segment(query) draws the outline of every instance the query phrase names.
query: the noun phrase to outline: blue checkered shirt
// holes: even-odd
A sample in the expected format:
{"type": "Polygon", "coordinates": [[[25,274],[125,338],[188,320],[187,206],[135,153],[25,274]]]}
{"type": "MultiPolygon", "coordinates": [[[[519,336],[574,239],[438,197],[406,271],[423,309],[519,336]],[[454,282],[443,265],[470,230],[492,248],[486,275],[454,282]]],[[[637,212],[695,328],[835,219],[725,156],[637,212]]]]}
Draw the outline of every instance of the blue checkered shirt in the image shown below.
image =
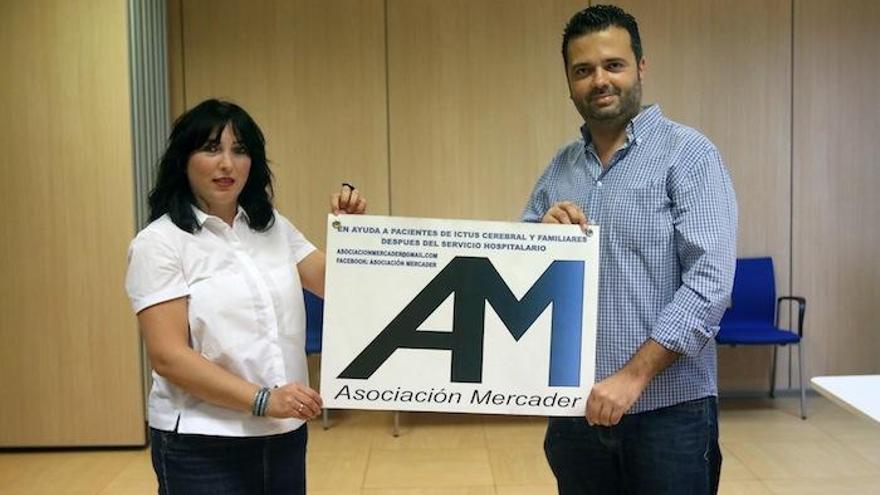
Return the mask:
{"type": "Polygon", "coordinates": [[[648,411],[708,396],[717,396],[717,365],[714,339],[720,319],[728,304],[735,269],[737,208],[732,183],[716,147],[699,132],[666,119],[657,105],[646,107],[628,124],[626,143],[611,159],[606,169],[602,167],[586,126],[582,127],[583,137],[561,148],[541,176],[522,215],[523,221],[538,222],[555,202],[572,201],[586,213],[591,223],[600,224],[600,262],[596,356],[596,381],[601,380],[621,369],[648,338],[681,355],[674,363],[654,378],[629,413],[648,411]]]}

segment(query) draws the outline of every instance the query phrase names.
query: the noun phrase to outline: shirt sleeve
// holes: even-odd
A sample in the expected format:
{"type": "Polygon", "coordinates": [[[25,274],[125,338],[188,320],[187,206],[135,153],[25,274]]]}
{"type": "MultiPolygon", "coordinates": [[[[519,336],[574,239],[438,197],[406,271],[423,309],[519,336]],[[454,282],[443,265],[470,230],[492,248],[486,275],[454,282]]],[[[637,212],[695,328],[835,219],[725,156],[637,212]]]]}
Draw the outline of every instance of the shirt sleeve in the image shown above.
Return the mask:
{"type": "Polygon", "coordinates": [[[288,219],[276,213],[276,217],[280,222],[285,230],[285,234],[290,251],[294,258],[295,263],[298,263],[317,249],[310,241],[308,241],[305,237],[288,219]]]}
{"type": "Polygon", "coordinates": [[[732,288],[736,257],[737,206],[732,184],[718,151],[713,148],[692,166],[673,174],[670,185],[676,248],[681,269],[681,283],[672,300],[661,312],[652,331],[651,338],[669,350],[686,355],[697,355],[718,332],[718,324],[728,304],[732,288]]]}
{"type": "Polygon", "coordinates": [[[582,140],[575,140],[560,148],[550,162],[538,180],[520,217],[520,221],[524,222],[539,223],[551,206],[551,197],[554,202],[564,200],[575,201],[579,198],[559,198],[554,186],[565,179],[566,169],[573,166],[584,152],[584,144],[582,140]]]}
{"type": "Polygon", "coordinates": [[[128,252],[128,265],[125,282],[125,287],[135,314],[158,303],[190,295],[190,290],[184,278],[179,251],[169,239],[154,231],[143,231],[131,242],[128,252]]]}
{"type": "Polygon", "coordinates": [[[547,200],[547,194],[544,176],[542,176],[536,184],[522,213],[520,219],[523,222],[539,223],[548,209],[547,200]]]}

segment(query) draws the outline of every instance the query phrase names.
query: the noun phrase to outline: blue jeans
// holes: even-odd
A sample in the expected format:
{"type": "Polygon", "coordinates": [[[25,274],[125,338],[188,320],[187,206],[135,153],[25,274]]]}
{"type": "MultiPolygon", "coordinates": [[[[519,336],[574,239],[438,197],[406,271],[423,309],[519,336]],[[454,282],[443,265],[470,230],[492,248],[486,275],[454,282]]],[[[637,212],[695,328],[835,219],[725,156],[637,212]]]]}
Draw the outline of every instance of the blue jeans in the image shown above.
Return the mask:
{"type": "Polygon", "coordinates": [[[289,433],[260,437],[227,437],[176,433],[151,428],[151,450],[153,466],[157,476],[160,495],[266,495],[270,494],[305,495],[305,459],[308,428],[304,425],[289,433]]]}
{"type": "Polygon", "coordinates": [[[600,495],[645,494],[704,495],[717,493],[722,459],[718,442],[717,401],[716,397],[706,397],[665,408],[636,414],[625,415],[617,425],[611,427],[591,426],[582,418],[550,418],[548,425],[544,446],[547,459],[556,477],[559,495],[575,495],[596,494],[600,495]]]}

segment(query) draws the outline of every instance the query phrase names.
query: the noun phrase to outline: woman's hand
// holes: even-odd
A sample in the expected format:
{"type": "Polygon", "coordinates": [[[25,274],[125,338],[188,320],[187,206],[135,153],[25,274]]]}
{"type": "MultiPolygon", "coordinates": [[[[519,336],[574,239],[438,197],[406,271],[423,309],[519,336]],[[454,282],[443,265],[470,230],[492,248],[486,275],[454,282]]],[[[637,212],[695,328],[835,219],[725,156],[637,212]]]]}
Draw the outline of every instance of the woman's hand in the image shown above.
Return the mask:
{"type": "Polygon", "coordinates": [[[294,382],[271,390],[266,416],[278,418],[295,418],[307,421],[316,418],[321,412],[323,405],[322,399],[316,391],[301,383],[294,382]]]}
{"type": "Polygon", "coordinates": [[[366,210],[366,200],[362,197],[354,186],[348,183],[343,183],[340,191],[331,195],[331,212],[336,215],[341,214],[363,214],[366,210]]]}

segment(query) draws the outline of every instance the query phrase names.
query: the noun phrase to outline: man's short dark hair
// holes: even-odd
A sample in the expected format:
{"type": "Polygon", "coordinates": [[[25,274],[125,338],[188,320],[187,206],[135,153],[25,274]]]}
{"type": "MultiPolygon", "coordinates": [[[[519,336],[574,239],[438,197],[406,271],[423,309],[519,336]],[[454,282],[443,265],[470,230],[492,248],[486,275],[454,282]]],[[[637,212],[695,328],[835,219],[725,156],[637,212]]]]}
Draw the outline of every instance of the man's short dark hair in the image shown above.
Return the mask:
{"type": "Polygon", "coordinates": [[[179,117],[174,124],[166,149],[159,163],[156,185],[147,197],[150,209],[149,220],[153,221],[167,213],[174,224],[182,230],[192,233],[200,229],[192,209],[196,201],[188,180],[187,169],[190,156],[209,142],[218,143],[223,129],[229,125],[251,160],[251,165],[248,178],[238,198],[238,203],[247,213],[249,228],[258,231],[265,231],[274,224],[272,176],[265,153],[265,139],[263,133],[247,112],[236,104],[211,98],[202,102],[179,117]]]}
{"type": "Polygon", "coordinates": [[[573,15],[566,26],[563,34],[562,53],[566,68],[568,65],[568,56],[567,49],[569,42],[573,39],[584,35],[614,27],[626,29],[630,36],[632,49],[637,63],[642,60],[642,46],[637,23],[634,17],[617,6],[607,5],[595,5],[580,11],[573,15]]]}

